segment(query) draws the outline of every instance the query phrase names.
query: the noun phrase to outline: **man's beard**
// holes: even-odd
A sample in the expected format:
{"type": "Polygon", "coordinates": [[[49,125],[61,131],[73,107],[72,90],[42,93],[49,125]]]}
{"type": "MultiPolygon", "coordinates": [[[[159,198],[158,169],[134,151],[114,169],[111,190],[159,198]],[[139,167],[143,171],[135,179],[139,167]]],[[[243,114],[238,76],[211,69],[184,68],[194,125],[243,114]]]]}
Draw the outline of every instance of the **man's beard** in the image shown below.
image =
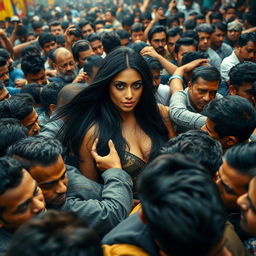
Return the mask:
{"type": "Polygon", "coordinates": [[[59,72],[58,71],[58,76],[64,80],[65,82],[69,83],[73,81],[76,77],[77,76],[77,72],[74,70],[70,71],[71,74],[62,74],[59,72]]]}

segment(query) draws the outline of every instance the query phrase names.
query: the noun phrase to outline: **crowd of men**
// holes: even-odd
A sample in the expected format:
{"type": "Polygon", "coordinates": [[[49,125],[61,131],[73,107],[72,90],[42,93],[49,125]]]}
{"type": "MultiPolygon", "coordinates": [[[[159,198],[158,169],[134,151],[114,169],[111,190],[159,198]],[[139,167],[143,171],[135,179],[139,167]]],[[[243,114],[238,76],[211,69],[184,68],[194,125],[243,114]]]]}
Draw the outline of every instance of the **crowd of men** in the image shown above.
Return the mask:
{"type": "Polygon", "coordinates": [[[38,5],[26,18],[9,17],[0,22],[0,255],[14,256],[73,255],[162,255],[180,256],[191,255],[209,256],[218,255],[256,256],[256,24],[256,7],[254,3],[243,0],[202,1],[190,0],[151,1],[151,0],[125,2],[111,1],[91,3],[79,1],[50,8],[38,5]],[[101,184],[84,177],[77,168],[66,161],[63,146],[56,136],[65,119],[55,119],[57,110],[68,103],[86,87],[91,85],[106,55],[118,47],[129,47],[141,54],[146,61],[152,74],[157,103],[167,106],[177,136],[162,147],[158,157],[149,162],[138,179],[137,188],[140,202],[134,206],[131,176],[122,169],[119,157],[113,144],[109,144],[110,152],[106,157],[94,155],[105,167],[101,174],[101,184]]]}

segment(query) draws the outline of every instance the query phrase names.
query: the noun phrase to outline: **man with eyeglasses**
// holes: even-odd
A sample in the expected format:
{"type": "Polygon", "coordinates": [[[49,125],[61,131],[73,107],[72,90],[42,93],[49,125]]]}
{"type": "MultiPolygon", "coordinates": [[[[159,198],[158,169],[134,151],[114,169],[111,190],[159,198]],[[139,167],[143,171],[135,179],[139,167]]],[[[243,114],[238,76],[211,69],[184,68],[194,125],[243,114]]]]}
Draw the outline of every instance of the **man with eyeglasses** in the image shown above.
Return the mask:
{"type": "Polygon", "coordinates": [[[53,77],[49,79],[52,82],[59,82],[63,84],[74,83],[84,83],[85,81],[85,74],[86,73],[82,72],[78,74],[76,63],[72,54],[70,51],[63,47],[60,47],[55,50],[53,54],[53,66],[57,71],[57,77],[53,77]]]}

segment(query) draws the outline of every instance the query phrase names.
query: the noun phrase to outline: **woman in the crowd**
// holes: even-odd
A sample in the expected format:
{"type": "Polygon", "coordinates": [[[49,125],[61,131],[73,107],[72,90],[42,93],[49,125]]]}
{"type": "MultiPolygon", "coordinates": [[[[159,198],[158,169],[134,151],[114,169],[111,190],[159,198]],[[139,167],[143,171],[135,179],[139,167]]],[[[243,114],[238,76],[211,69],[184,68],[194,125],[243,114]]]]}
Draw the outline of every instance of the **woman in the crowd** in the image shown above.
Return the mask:
{"type": "Polygon", "coordinates": [[[166,107],[157,104],[154,97],[153,88],[153,82],[151,73],[144,59],[138,54],[131,49],[124,47],[119,47],[107,55],[102,66],[95,77],[93,83],[76,96],[69,104],[65,105],[59,113],[59,117],[64,117],[65,121],[65,125],[60,134],[62,140],[68,151],[73,153],[79,157],[80,171],[87,177],[95,181],[99,182],[99,171],[91,153],[93,143],[97,138],[97,152],[103,156],[109,154],[109,144],[114,143],[121,160],[122,168],[131,174],[132,178],[136,178],[139,174],[144,164],[155,156],[163,143],[175,135],[166,107]]]}

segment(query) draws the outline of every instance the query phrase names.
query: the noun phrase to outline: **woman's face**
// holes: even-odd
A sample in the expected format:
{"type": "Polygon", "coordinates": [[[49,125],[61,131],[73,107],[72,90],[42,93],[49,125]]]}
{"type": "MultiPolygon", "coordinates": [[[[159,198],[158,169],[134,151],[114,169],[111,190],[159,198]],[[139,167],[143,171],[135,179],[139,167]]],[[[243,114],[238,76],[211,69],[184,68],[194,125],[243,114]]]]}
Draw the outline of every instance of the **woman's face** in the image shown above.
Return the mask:
{"type": "Polygon", "coordinates": [[[109,90],[110,92],[110,97],[115,106],[117,107],[120,112],[129,112],[133,111],[135,107],[138,103],[140,100],[143,90],[143,84],[141,75],[134,69],[129,68],[122,71],[115,76],[112,81],[111,81],[109,90]]]}

